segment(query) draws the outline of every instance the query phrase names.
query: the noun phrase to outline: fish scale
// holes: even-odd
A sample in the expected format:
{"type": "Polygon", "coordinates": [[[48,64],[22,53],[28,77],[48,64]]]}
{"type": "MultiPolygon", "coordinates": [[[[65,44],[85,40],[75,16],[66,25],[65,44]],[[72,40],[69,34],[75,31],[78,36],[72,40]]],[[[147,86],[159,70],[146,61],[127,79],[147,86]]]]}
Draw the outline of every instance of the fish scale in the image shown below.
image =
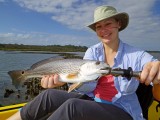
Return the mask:
{"type": "Polygon", "coordinates": [[[8,73],[12,79],[12,83],[16,86],[18,86],[22,84],[26,80],[30,78],[43,77],[44,75],[57,74],[59,75],[59,81],[69,83],[78,83],[78,87],[80,85],[79,83],[87,82],[96,80],[99,77],[105,74],[108,74],[110,70],[106,69],[108,67],[109,69],[109,65],[103,62],[96,61],[92,60],[74,59],[60,59],[50,58],[38,62],[34,64],[27,70],[13,70],[8,72],[8,73]]]}

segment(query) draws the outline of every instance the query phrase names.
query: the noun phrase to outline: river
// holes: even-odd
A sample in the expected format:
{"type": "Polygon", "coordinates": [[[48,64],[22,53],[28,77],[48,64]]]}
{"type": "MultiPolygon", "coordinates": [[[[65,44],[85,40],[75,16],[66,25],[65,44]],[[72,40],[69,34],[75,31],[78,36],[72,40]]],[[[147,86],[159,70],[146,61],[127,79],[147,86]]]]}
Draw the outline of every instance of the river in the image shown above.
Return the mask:
{"type": "MultiPolygon", "coordinates": [[[[24,101],[24,97],[20,99],[17,99],[17,94],[18,94],[15,88],[12,84],[11,79],[8,74],[8,71],[13,70],[20,70],[27,69],[33,64],[41,60],[46,59],[51,57],[55,57],[55,58],[60,56],[63,57],[64,53],[60,53],[46,52],[36,52],[30,51],[26,52],[14,51],[0,51],[0,105],[5,105],[18,103],[22,101],[24,101]],[[15,91],[16,92],[7,98],[4,98],[5,89],[11,89],[15,91]]],[[[82,52],[68,52],[64,54],[74,54],[81,57],[85,54],[82,52]]],[[[23,96],[25,95],[22,92],[23,96]]],[[[21,89],[23,89],[22,87],[21,89]]]]}
{"type": "MultiPolygon", "coordinates": [[[[41,60],[52,57],[57,57],[63,55],[62,53],[44,52],[34,52],[30,51],[26,52],[12,51],[0,51],[0,105],[4,105],[20,103],[21,101],[25,101],[23,97],[21,99],[17,99],[17,91],[13,94],[7,98],[4,98],[4,95],[5,89],[11,89],[15,90],[15,87],[12,85],[11,80],[11,79],[7,73],[11,70],[17,70],[26,69],[30,67],[33,64],[41,60]]],[[[160,53],[158,52],[151,52],[152,55],[156,57],[156,58],[160,60],[160,53]]],[[[82,57],[85,54],[82,52],[73,52],[68,54],[75,54],[82,57]]],[[[22,93],[22,97],[23,95],[24,97],[24,93],[22,93]]]]}

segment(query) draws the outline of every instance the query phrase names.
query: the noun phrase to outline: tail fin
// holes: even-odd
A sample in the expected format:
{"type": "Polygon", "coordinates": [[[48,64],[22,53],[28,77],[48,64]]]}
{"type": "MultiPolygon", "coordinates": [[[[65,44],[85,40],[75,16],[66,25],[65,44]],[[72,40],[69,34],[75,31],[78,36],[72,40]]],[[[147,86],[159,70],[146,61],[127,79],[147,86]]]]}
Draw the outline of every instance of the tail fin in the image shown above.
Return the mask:
{"type": "Polygon", "coordinates": [[[24,82],[26,78],[25,79],[24,71],[20,70],[12,70],[14,71],[9,71],[8,73],[12,80],[12,84],[15,85],[16,89],[17,88],[24,82]]]}

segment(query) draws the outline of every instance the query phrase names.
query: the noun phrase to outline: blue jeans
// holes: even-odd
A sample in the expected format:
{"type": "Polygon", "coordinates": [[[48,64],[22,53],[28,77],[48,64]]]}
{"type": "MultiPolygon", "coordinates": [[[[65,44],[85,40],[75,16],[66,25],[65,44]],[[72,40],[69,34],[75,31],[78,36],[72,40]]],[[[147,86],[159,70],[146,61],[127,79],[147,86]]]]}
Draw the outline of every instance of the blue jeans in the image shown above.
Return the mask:
{"type": "Polygon", "coordinates": [[[40,94],[34,99],[23,107],[20,112],[23,120],[49,120],[132,120],[132,117],[127,113],[120,108],[117,107],[111,104],[98,103],[94,101],[93,100],[93,99],[85,95],[82,95],[75,92],[68,93],[65,91],[53,89],[47,89],[40,94]]]}

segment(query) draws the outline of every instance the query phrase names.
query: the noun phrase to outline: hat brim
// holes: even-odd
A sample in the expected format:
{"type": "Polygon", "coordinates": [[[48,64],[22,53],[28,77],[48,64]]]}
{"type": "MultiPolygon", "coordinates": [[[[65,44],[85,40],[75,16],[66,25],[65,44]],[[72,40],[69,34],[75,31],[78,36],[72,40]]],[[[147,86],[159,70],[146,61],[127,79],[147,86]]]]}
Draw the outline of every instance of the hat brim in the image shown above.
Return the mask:
{"type": "Polygon", "coordinates": [[[96,23],[106,19],[113,18],[115,18],[121,22],[121,28],[118,30],[120,31],[124,30],[128,25],[129,21],[129,15],[127,13],[123,12],[122,13],[118,13],[109,17],[105,18],[102,19],[92,23],[87,26],[88,27],[92,29],[94,31],[96,31],[95,25],[96,23]]]}

